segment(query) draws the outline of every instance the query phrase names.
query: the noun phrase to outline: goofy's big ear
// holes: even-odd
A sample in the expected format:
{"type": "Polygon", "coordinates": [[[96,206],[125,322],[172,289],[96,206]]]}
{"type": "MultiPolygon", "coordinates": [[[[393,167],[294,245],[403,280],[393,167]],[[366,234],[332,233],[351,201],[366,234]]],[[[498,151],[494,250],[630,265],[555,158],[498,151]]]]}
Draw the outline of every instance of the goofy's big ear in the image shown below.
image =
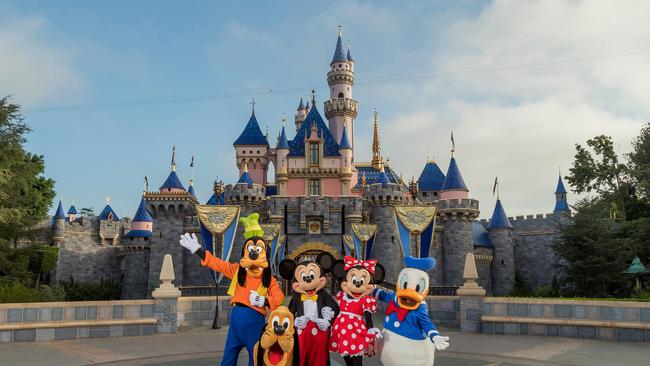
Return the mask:
{"type": "Polygon", "coordinates": [[[279,272],[281,277],[286,280],[292,281],[294,278],[294,272],[297,266],[296,262],[291,259],[285,259],[280,262],[279,267],[279,272]]]}
{"type": "Polygon", "coordinates": [[[385,276],[385,271],[384,267],[380,264],[376,264],[374,274],[372,275],[372,279],[374,284],[379,284],[384,280],[385,276]]]}
{"type": "Polygon", "coordinates": [[[332,266],[331,272],[335,279],[340,280],[346,278],[345,264],[343,260],[336,260],[332,266]]]}
{"type": "Polygon", "coordinates": [[[326,274],[331,270],[334,263],[334,258],[330,253],[324,252],[317,256],[316,261],[322,269],[322,275],[326,274]]]}

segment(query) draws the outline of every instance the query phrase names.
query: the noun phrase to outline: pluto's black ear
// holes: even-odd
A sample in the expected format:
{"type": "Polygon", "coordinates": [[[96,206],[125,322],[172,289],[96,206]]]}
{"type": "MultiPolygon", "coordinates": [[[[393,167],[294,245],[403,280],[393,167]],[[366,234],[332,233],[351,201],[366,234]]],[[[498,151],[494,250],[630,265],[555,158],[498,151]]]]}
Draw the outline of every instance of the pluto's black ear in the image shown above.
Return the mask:
{"type": "Polygon", "coordinates": [[[342,280],[342,279],[346,278],[346,273],[345,268],[344,270],[345,265],[343,260],[336,260],[333,265],[332,268],[331,272],[334,277],[338,280],[342,280]]]}
{"type": "Polygon", "coordinates": [[[324,275],[330,271],[331,270],[334,263],[334,258],[331,254],[326,252],[322,252],[317,256],[316,261],[322,269],[322,275],[324,275]]]}
{"type": "Polygon", "coordinates": [[[294,272],[296,268],[297,267],[296,262],[291,259],[285,259],[280,262],[279,267],[279,272],[282,278],[286,280],[290,280],[290,281],[294,279],[294,272]]]}
{"type": "Polygon", "coordinates": [[[379,284],[384,280],[385,276],[385,271],[384,267],[380,264],[376,264],[374,274],[372,275],[373,283],[378,284],[379,284]]]}

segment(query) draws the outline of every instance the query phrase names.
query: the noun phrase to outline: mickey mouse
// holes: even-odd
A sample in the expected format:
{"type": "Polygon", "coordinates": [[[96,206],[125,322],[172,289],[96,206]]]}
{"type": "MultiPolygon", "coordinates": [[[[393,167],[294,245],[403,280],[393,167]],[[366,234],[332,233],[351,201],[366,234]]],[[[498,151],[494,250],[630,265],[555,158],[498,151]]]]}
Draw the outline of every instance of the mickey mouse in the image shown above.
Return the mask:
{"type": "Polygon", "coordinates": [[[291,287],[294,293],[287,308],[294,314],[295,319],[294,323],[297,330],[300,356],[300,365],[319,366],[330,365],[328,347],[330,331],[330,322],[339,314],[339,306],[329,293],[323,289],[327,286],[327,275],[334,263],[334,257],[328,253],[320,253],[314,261],[302,261],[298,263],[291,259],[285,259],[279,265],[280,275],[286,280],[292,281],[291,287]]]}
{"type": "Polygon", "coordinates": [[[343,261],[336,261],[333,266],[332,271],[333,276],[341,281],[341,291],[335,296],[340,308],[340,313],[333,325],[330,343],[330,351],[338,353],[342,355],[347,365],[362,366],[363,356],[372,356],[375,352],[375,337],[381,337],[380,330],[373,325],[372,314],[377,310],[377,300],[371,296],[376,283],[381,283],[385,276],[385,269],[375,260],[360,260],[353,257],[346,256],[343,261]]]}

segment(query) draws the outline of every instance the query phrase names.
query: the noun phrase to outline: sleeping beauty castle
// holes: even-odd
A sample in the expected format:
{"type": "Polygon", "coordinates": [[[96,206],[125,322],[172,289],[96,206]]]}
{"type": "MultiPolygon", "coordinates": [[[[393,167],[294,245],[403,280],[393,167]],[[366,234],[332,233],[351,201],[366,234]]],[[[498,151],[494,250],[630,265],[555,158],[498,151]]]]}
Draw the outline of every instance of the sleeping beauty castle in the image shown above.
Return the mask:
{"type": "MultiPolygon", "coordinates": [[[[418,179],[404,182],[381,153],[379,115],[375,112],[371,162],[355,161],[355,123],[360,104],[353,97],[356,63],[349,48],[345,49],[340,30],[326,77],[330,97],[320,105],[312,92],[310,100],[300,100],[292,126],[283,126],[277,138],[272,141],[261,130],[254,108],[240,135],[233,141],[235,162],[240,178],[231,185],[215,181],[213,195],[205,202],[197,199],[191,178],[187,188],[176,172],[174,152],[169,176],[154,192],[145,187],[138,209],[132,219],[121,218],[108,203],[98,217],[79,216],[74,206],[66,211],[61,202],[51,222],[51,242],[61,248],[59,262],[51,281],[97,281],[109,278],[120,282],[124,299],[146,298],[157,285],[163,256],[172,254],[177,284],[187,293],[215,290],[211,273],[201,268],[195,257],[178,244],[178,238],[185,232],[202,233],[197,205],[235,207],[240,217],[259,211],[260,222],[271,228],[268,239],[273,245],[272,261],[276,264],[282,257],[310,258],[325,250],[337,257],[344,255],[378,259],[387,270],[387,283],[393,283],[402,266],[403,255],[435,257],[437,265],[431,276],[432,293],[448,293],[463,283],[464,260],[467,253],[475,253],[481,285],[492,295],[509,294],[518,278],[531,289],[551,284],[554,276],[560,275],[551,245],[558,235],[558,224],[571,218],[562,178],[549,179],[549,208],[554,207],[551,213],[509,217],[500,199],[487,203],[492,214],[491,220],[479,220],[479,202],[472,198],[469,186],[464,180],[453,148],[445,171],[434,161],[426,162],[418,179]],[[271,165],[276,176],[268,177],[271,165]],[[555,199],[550,195],[555,185],[555,199]]],[[[216,255],[238,262],[242,249],[244,231],[233,223],[211,247],[216,255]]]]}

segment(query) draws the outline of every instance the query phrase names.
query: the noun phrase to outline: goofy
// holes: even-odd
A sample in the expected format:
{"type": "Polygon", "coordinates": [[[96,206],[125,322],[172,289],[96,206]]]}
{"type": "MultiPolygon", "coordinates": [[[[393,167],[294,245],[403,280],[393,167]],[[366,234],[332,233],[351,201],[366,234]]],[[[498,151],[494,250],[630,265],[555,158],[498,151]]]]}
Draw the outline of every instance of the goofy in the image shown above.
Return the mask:
{"type": "Polygon", "coordinates": [[[242,347],[246,347],[249,355],[249,366],[253,366],[254,347],[264,329],[267,307],[272,311],[282,304],[283,294],[276,279],[272,276],[269,262],[270,256],[270,250],[263,238],[264,233],[259,223],[259,213],[254,213],[246,217],[240,218],[240,222],[244,225],[244,235],[245,243],[242,249],[241,258],[238,264],[228,262],[214,256],[208,251],[204,251],[199,243],[195,234],[185,234],[181,236],[180,244],[201,258],[201,265],[223,274],[227,278],[232,280],[227,293],[231,296],[230,304],[232,309],[230,323],[221,366],[235,366],[242,347]]]}

